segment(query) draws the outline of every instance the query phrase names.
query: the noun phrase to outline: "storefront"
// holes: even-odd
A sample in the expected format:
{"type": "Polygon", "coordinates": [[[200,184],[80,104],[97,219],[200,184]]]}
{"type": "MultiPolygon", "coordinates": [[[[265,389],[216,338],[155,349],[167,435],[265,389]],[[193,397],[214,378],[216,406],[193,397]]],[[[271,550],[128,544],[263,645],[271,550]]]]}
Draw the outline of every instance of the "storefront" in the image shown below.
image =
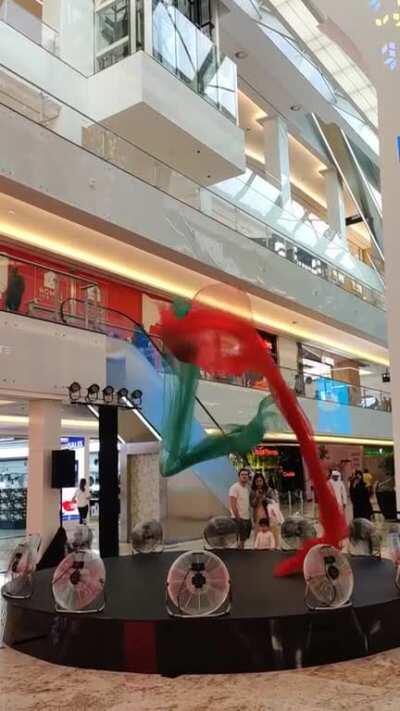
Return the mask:
{"type": "MultiPolygon", "coordinates": [[[[0,530],[6,530],[23,532],[26,527],[28,475],[28,444],[26,440],[20,439],[8,438],[0,443],[0,530]]],[[[89,469],[90,488],[92,496],[91,503],[91,516],[96,517],[98,513],[98,450],[99,446],[97,440],[90,440],[89,469]]],[[[85,478],[85,439],[81,437],[62,437],[60,441],[60,448],[74,449],[76,461],[76,480],[77,486],[80,478],[85,478]]],[[[76,506],[71,502],[76,488],[62,489],[62,503],[63,521],[74,521],[79,519],[76,510],[76,506]]]]}

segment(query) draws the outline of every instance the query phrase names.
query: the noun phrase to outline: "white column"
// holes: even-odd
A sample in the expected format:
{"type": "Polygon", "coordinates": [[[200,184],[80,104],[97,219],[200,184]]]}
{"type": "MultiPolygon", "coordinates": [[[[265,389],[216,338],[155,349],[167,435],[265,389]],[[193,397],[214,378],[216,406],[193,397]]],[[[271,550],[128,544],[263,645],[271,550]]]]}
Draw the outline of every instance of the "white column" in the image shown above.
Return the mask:
{"type": "Polygon", "coordinates": [[[90,478],[90,437],[85,437],[84,444],[84,461],[83,476],[87,481],[89,486],[90,478]]]}
{"type": "Polygon", "coordinates": [[[289,206],[291,199],[289,148],[287,125],[285,121],[279,116],[267,117],[261,121],[264,131],[264,146],[265,172],[277,180],[281,191],[280,205],[284,208],[289,206]]]}
{"type": "Polygon", "coordinates": [[[150,454],[142,454],[132,455],[128,457],[128,466],[130,478],[130,502],[131,526],[153,519],[160,520],[162,513],[161,488],[161,479],[159,469],[159,453],[152,453],[150,454]]]}
{"type": "MultiPolygon", "coordinates": [[[[392,418],[394,445],[397,510],[400,510],[400,330],[399,319],[400,285],[399,272],[400,262],[399,221],[399,203],[400,163],[397,151],[397,138],[400,133],[400,111],[397,106],[393,110],[393,98],[395,87],[392,92],[381,91],[378,95],[380,108],[379,112],[381,165],[381,179],[383,206],[383,221],[385,261],[385,294],[387,310],[387,320],[390,361],[392,405],[392,418]]],[[[400,75],[396,74],[397,82],[400,75]]]]}
{"type": "Polygon", "coordinates": [[[322,170],[321,173],[325,179],[326,195],[328,219],[328,223],[331,229],[338,234],[344,239],[346,239],[346,217],[343,190],[341,179],[335,167],[322,170]]]}
{"type": "Polygon", "coordinates": [[[130,494],[130,482],[128,479],[128,463],[127,446],[121,444],[119,451],[120,484],[120,542],[127,543],[130,541],[131,531],[131,520],[130,503],[131,499],[130,494]]]}
{"type": "Polygon", "coordinates": [[[296,341],[279,335],[278,340],[278,346],[279,364],[284,378],[289,387],[294,388],[296,383],[296,376],[298,369],[298,345],[296,341]]]}
{"type": "Polygon", "coordinates": [[[58,51],[60,58],[89,77],[94,72],[94,33],[95,17],[93,0],[46,0],[43,6],[43,21],[58,31],[57,41],[58,51]]]}
{"type": "Polygon", "coordinates": [[[61,402],[52,400],[38,400],[29,402],[29,432],[28,483],[27,518],[27,533],[40,533],[42,540],[41,552],[44,552],[51,541],[59,526],[59,490],[51,488],[51,451],[60,448],[61,422],[61,402]]]}

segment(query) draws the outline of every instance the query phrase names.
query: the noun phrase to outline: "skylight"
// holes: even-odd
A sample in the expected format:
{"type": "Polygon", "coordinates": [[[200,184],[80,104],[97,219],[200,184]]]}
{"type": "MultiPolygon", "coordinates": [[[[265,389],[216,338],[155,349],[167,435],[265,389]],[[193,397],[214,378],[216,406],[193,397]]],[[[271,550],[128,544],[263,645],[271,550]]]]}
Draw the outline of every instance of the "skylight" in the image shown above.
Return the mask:
{"type": "Polygon", "coordinates": [[[378,126],[377,97],[374,87],[368,78],[352,59],[335,43],[320,30],[318,21],[306,6],[303,0],[270,0],[271,5],[275,7],[297,35],[301,38],[308,48],[318,59],[347,95],[352,97],[354,104],[358,107],[374,126],[378,126]]]}

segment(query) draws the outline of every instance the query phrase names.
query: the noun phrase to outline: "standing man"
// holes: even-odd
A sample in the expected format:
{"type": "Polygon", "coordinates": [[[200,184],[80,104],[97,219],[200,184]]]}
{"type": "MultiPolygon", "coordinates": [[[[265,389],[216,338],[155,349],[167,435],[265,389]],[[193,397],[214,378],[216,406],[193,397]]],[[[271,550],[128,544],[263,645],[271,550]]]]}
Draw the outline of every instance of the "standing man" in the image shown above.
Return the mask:
{"type": "Polygon", "coordinates": [[[342,475],[337,469],[333,469],[330,478],[328,482],[335,496],[338,503],[340,509],[344,511],[346,509],[347,499],[347,494],[345,485],[342,479],[342,475]]]}
{"type": "Polygon", "coordinates": [[[16,312],[19,310],[25,289],[25,279],[19,272],[17,267],[12,266],[9,271],[7,288],[4,297],[7,311],[16,312]]]}
{"type": "Polygon", "coordinates": [[[245,541],[249,538],[251,531],[250,496],[249,484],[250,476],[250,469],[242,468],[238,472],[239,481],[232,485],[229,491],[229,503],[231,515],[237,522],[239,538],[239,548],[244,549],[245,541]]]}

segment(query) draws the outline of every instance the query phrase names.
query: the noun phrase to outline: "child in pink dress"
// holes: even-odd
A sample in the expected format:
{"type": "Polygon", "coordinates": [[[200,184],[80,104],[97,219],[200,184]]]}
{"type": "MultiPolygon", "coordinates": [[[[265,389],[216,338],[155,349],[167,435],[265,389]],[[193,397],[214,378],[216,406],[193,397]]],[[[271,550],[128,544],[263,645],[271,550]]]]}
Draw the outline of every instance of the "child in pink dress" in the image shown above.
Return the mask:
{"type": "Polygon", "coordinates": [[[267,518],[261,518],[259,521],[259,530],[256,536],[254,544],[254,549],[259,550],[275,550],[275,541],[273,533],[269,529],[269,522],[267,518]]]}

